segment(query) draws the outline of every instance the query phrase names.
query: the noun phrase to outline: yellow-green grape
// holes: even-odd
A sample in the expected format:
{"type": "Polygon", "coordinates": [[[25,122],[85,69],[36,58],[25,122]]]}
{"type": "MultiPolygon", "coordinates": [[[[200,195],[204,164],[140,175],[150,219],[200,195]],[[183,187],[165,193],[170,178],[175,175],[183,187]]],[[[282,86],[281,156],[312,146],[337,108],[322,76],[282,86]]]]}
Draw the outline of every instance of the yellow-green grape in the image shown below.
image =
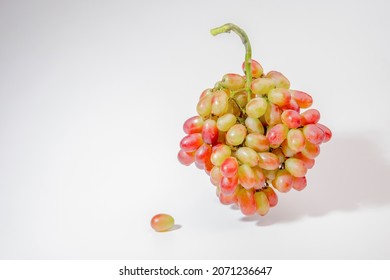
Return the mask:
{"type": "Polygon", "coordinates": [[[236,146],[242,144],[246,136],[247,132],[247,131],[244,125],[240,124],[236,124],[230,128],[227,133],[226,138],[227,143],[233,146],[236,146]]]}
{"type": "Polygon", "coordinates": [[[230,113],[228,113],[224,115],[219,117],[217,121],[217,128],[221,131],[227,132],[234,124],[236,124],[237,119],[236,116],[230,113]]]}
{"type": "Polygon", "coordinates": [[[278,149],[274,149],[273,152],[278,158],[279,160],[279,164],[282,164],[285,160],[285,156],[281,148],[276,148],[278,149]]]}
{"type": "Polygon", "coordinates": [[[219,166],[215,166],[211,169],[210,174],[210,180],[213,185],[218,186],[220,181],[222,177],[221,171],[219,166]]]}
{"type": "Polygon", "coordinates": [[[262,134],[253,132],[255,133],[250,133],[246,136],[245,143],[246,146],[251,148],[257,152],[265,152],[269,150],[269,142],[266,136],[262,134]]]}
{"type": "MultiPolygon", "coordinates": [[[[255,61],[257,60],[252,59],[251,62],[251,68],[252,76],[253,78],[257,78],[261,76],[263,73],[263,69],[259,62],[255,61]]],[[[243,62],[242,67],[242,68],[245,74],[246,73],[245,68],[245,62],[243,62]]]]}
{"type": "Polygon", "coordinates": [[[232,114],[236,116],[240,116],[241,112],[241,110],[236,102],[231,99],[230,98],[228,102],[228,106],[227,113],[228,113],[232,114]]]}
{"type": "Polygon", "coordinates": [[[259,167],[260,167],[266,170],[273,170],[278,168],[279,166],[279,158],[274,154],[270,152],[260,152],[262,153],[258,153],[259,157],[259,167]]]}
{"type": "Polygon", "coordinates": [[[197,105],[197,111],[200,116],[205,117],[210,115],[211,113],[212,101],[213,95],[205,95],[204,97],[200,99],[197,105]]]}
{"type": "Polygon", "coordinates": [[[270,205],[266,194],[262,191],[258,191],[254,193],[254,198],[256,206],[256,210],[259,215],[263,216],[267,214],[270,208],[270,205]]]}
{"type": "Polygon", "coordinates": [[[287,89],[281,88],[275,88],[268,93],[268,100],[272,103],[281,107],[284,106],[288,105],[291,99],[291,97],[290,93],[287,89]]]}
{"type": "Polygon", "coordinates": [[[306,175],[307,169],[304,162],[302,160],[295,158],[288,158],[285,162],[285,170],[287,170],[292,176],[297,177],[303,177],[306,175]]]}
{"type": "Polygon", "coordinates": [[[254,118],[248,117],[245,120],[245,125],[249,133],[257,133],[264,134],[264,128],[262,124],[258,118],[254,118]]]}
{"type": "Polygon", "coordinates": [[[242,91],[240,92],[239,92],[234,95],[234,99],[241,108],[245,108],[246,105],[248,101],[248,96],[247,92],[243,91],[242,91]]]}
{"type": "Polygon", "coordinates": [[[231,153],[231,150],[229,146],[223,144],[219,144],[215,146],[212,149],[211,157],[210,157],[212,164],[214,164],[216,166],[220,166],[226,158],[230,157],[231,153]]]}
{"type": "Polygon", "coordinates": [[[240,147],[236,152],[235,154],[238,159],[239,160],[243,163],[246,164],[251,167],[258,165],[259,159],[259,157],[257,153],[252,149],[248,147],[240,147]]]}
{"type": "Polygon", "coordinates": [[[251,167],[245,164],[243,164],[239,166],[238,171],[238,178],[239,182],[245,189],[249,189],[253,188],[256,182],[256,178],[254,173],[251,167]]]}
{"type": "Polygon", "coordinates": [[[290,157],[294,156],[297,152],[293,150],[289,147],[288,142],[286,139],[281,145],[281,148],[283,152],[286,157],[290,157]]]}
{"type": "Polygon", "coordinates": [[[259,79],[254,79],[251,84],[251,89],[253,94],[260,95],[264,95],[268,94],[268,92],[276,87],[275,84],[274,80],[273,80],[270,78],[257,78],[259,79]]]}
{"type": "Polygon", "coordinates": [[[231,74],[226,74],[224,75],[220,84],[224,87],[234,91],[241,89],[245,87],[245,80],[241,75],[235,74],[233,74],[229,73],[231,74]]]}
{"type": "Polygon", "coordinates": [[[158,232],[162,232],[170,230],[174,225],[174,218],[171,216],[167,214],[156,214],[151,220],[151,226],[154,230],[158,232]]]}
{"type": "Polygon", "coordinates": [[[212,99],[211,108],[211,112],[212,114],[217,116],[221,116],[227,112],[228,106],[228,96],[226,92],[221,90],[214,92],[212,99]]]}
{"type": "Polygon", "coordinates": [[[264,169],[262,170],[264,175],[265,175],[268,180],[274,180],[276,176],[276,174],[278,170],[279,169],[269,170],[264,169]]]}
{"type": "Polygon", "coordinates": [[[287,135],[287,144],[290,149],[295,152],[299,152],[303,150],[305,147],[305,139],[304,135],[301,130],[297,129],[290,129],[287,135]]]}
{"type": "Polygon", "coordinates": [[[282,88],[289,89],[290,87],[290,83],[288,79],[281,73],[277,71],[271,71],[267,73],[266,77],[271,79],[274,80],[275,84],[277,88],[282,88]]]}
{"type": "Polygon", "coordinates": [[[254,189],[258,190],[263,188],[265,184],[266,178],[266,177],[263,171],[260,167],[256,166],[254,167],[252,167],[253,173],[254,171],[255,179],[256,179],[255,182],[254,189]]]}
{"type": "Polygon", "coordinates": [[[267,109],[267,103],[266,99],[261,97],[256,97],[258,98],[254,98],[249,101],[246,106],[246,112],[248,116],[254,118],[258,118],[265,114],[265,113],[267,109]]]}

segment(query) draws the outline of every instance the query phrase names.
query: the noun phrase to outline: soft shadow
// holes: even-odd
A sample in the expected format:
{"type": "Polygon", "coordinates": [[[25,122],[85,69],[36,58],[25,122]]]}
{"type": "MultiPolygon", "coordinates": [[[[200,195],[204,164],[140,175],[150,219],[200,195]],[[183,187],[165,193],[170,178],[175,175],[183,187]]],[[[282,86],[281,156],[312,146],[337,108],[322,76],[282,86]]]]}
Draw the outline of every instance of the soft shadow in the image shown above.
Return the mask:
{"type": "Polygon", "coordinates": [[[169,231],[169,232],[173,231],[178,230],[183,227],[182,226],[182,225],[175,224],[169,231]]]}
{"type": "Polygon", "coordinates": [[[330,142],[323,144],[321,153],[316,160],[315,166],[309,170],[307,176],[308,184],[306,188],[300,192],[293,190],[286,194],[278,194],[280,203],[264,217],[256,216],[240,218],[243,222],[254,221],[259,226],[266,226],[278,223],[289,223],[307,217],[316,217],[339,211],[357,211],[364,208],[385,206],[390,204],[390,186],[389,182],[390,170],[389,164],[385,158],[381,157],[381,150],[375,142],[358,136],[351,135],[334,137],[330,142]]]}

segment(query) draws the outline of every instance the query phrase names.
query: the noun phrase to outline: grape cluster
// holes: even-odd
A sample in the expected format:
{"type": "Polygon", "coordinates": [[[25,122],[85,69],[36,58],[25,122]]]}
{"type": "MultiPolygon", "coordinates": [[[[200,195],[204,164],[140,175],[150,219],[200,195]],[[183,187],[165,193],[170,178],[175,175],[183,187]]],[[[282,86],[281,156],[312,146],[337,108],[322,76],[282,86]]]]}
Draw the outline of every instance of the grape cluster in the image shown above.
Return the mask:
{"type": "Polygon", "coordinates": [[[257,213],[262,216],[279,202],[275,190],[284,194],[292,189],[300,191],[307,186],[306,171],[314,166],[315,158],[320,154],[320,144],[329,141],[332,136],[331,130],[320,122],[320,112],[315,109],[308,109],[313,103],[312,97],[304,92],[290,89],[290,82],[281,72],[271,71],[265,74],[261,65],[256,60],[251,60],[250,68],[242,67],[245,75],[227,74],[212,88],[204,90],[201,94],[196,108],[198,115],[184,121],[183,130],[187,135],[181,140],[178,160],[185,165],[195,164],[199,169],[204,169],[209,176],[212,184],[216,186],[217,195],[222,204],[237,204],[245,216],[257,213]],[[248,74],[245,69],[251,70],[251,81],[248,87],[248,74]]]}

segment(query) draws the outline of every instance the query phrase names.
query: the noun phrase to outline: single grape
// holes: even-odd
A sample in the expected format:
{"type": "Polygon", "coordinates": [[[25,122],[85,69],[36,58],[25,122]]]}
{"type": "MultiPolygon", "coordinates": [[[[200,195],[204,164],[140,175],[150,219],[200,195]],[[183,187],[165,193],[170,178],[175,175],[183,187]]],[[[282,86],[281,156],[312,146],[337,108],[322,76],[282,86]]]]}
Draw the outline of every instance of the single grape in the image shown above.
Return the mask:
{"type": "Polygon", "coordinates": [[[236,191],[234,193],[230,194],[224,194],[223,192],[219,192],[218,196],[221,203],[225,205],[229,205],[233,204],[237,202],[237,192],[239,188],[236,188],[236,191]]]}
{"type": "Polygon", "coordinates": [[[245,80],[241,75],[235,74],[229,73],[231,74],[226,74],[224,75],[220,84],[225,88],[235,91],[241,89],[245,87],[245,80]]]}
{"type": "Polygon", "coordinates": [[[180,145],[181,149],[186,152],[193,152],[197,150],[203,143],[203,141],[201,133],[196,133],[187,135],[181,140],[180,145]]]}
{"type": "Polygon", "coordinates": [[[218,144],[212,148],[211,159],[211,161],[214,165],[218,166],[222,166],[221,165],[226,158],[230,157],[231,153],[231,148],[230,150],[229,146],[222,144],[218,144]]]}
{"type": "Polygon", "coordinates": [[[210,180],[213,185],[218,186],[219,186],[219,183],[222,177],[222,174],[220,170],[220,167],[216,166],[215,166],[211,169],[210,174],[210,180]]]}
{"type": "Polygon", "coordinates": [[[329,141],[332,137],[332,133],[330,129],[324,125],[319,123],[316,123],[317,127],[319,127],[322,131],[323,129],[324,135],[323,143],[325,143],[329,141]]]}
{"type": "Polygon", "coordinates": [[[264,128],[262,124],[258,118],[254,118],[248,117],[245,120],[245,125],[249,133],[257,132],[256,133],[264,134],[264,128]]]}
{"type": "Polygon", "coordinates": [[[198,133],[202,132],[202,129],[204,122],[201,116],[195,116],[186,120],[183,125],[183,129],[185,133],[190,134],[194,133],[198,133]]]}
{"type": "Polygon", "coordinates": [[[269,206],[272,207],[276,206],[278,202],[278,198],[276,193],[273,189],[273,188],[268,186],[262,189],[262,190],[266,195],[269,202],[269,206]]]}
{"type": "Polygon", "coordinates": [[[270,78],[274,81],[277,88],[282,88],[289,89],[290,87],[290,83],[288,79],[281,73],[277,71],[271,71],[267,73],[266,78],[270,78]]]}
{"type": "Polygon", "coordinates": [[[237,175],[233,175],[235,176],[229,178],[227,177],[222,176],[219,185],[221,193],[227,194],[231,194],[234,193],[238,185],[238,177],[237,175]]]}
{"type": "Polygon", "coordinates": [[[279,123],[281,123],[281,109],[276,105],[272,103],[268,103],[267,110],[264,116],[264,118],[266,122],[269,126],[273,126],[279,123]]]}
{"type": "Polygon", "coordinates": [[[279,166],[279,158],[274,154],[270,152],[260,152],[262,153],[258,153],[259,157],[259,167],[260,167],[266,170],[273,170],[278,168],[279,166]]]}
{"type": "Polygon", "coordinates": [[[230,98],[228,101],[228,107],[226,113],[232,114],[237,117],[240,116],[241,112],[241,110],[238,105],[237,102],[230,98]]]}
{"type": "Polygon", "coordinates": [[[314,124],[316,124],[320,119],[320,113],[318,110],[314,109],[309,109],[302,113],[301,114],[301,125],[314,124]]]}
{"type": "Polygon", "coordinates": [[[240,124],[235,124],[229,129],[227,133],[226,138],[227,143],[233,146],[236,146],[242,144],[246,136],[247,132],[246,128],[244,125],[240,124]]]}
{"type": "Polygon", "coordinates": [[[294,177],[293,184],[293,186],[292,186],[295,190],[300,191],[304,189],[307,186],[307,182],[306,177],[294,177]]]}
{"type": "Polygon", "coordinates": [[[304,162],[307,169],[311,169],[314,165],[315,163],[315,159],[308,158],[301,153],[298,153],[294,155],[294,157],[303,161],[304,162]]]}
{"type": "Polygon", "coordinates": [[[254,98],[249,101],[246,106],[246,112],[249,117],[254,118],[258,118],[265,114],[265,113],[267,109],[267,102],[265,98],[261,97],[256,97],[258,98],[254,98]]]}
{"type": "Polygon", "coordinates": [[[286,140],[281,144],[281,148],[283,152],[283,154],[287,157],[291,157],[295,155],[296,153],[296,151],[295,151],[290,148],[287,140],[286,140]]]}
{"type": "Polygon", "coordinates": [[[285,110],[281,115],[281,121],[289,128],[297,128],[301,126],[301,116],[297,111],[293,110],[285,110]]]}
{"type": "MultiPolygon", "coordinates": [[[[261,65],[256,60],[252,59],[251,62],[251,68],[252,76],[253,78],[257,78],[261,76],[263,73],[263,69],[261,65]]],[[[245,74],[246,73],[245,68],[245,62],[243,62],[242,67],[242,68],[245,74]]]]}
{"type": "Polygon", "coordinates": [[[322,143],[325,137],[325,135],[324,131],[314,124],[309,124],[305,126],[304,126],[302,131],[305,138],[305,139],[313,144],[318,144],[318,145],[322,143]]]}
{"type": "Polygon", "coordinates": [[[290,90],[290,93],[292,97],[301,108],[308,108],[312,105],[313,101],[312,97],[308,94],[304,92],[295,90],[290,90]]]}
{"type": "Polygon", "coordinates": [[[245,107],[248,102],[248,95],[246,91],[242,91],[240,92],[239,92],[234,95],[234,99],[237,104],[242,108],[246,108],[245,107]]]}
{"type": "Polygon", "coordinates": [[[220,173],[225,177],[230,178],[236,175],[238,171],[238,162],[236,158],[234,157],[229,157],[225,159],[220,167],[220,173]]]}
{"type": "Polygon", "coordinates": [[[290,93],[287,89],[281,88],[274,88],[276,89],[272,89],[268,94],[268,100],[272,103],[279,106],[285,106],[289,104],[291,99],[291,97],[290,93]]]}
{"type": "Polygon", "coordinates": [[[254,79],[251,84],[251,87],[252,93],[260,96],[268,94],[268,92],[275,88],[275,81],[270,78],[257,78],[259,79],[254,79]]]}
{"type": "MultiPolygon", "coordinates": [[[[305,139],[304,135],[300,129],[290,129],[287,135],[287,144],[290,149],[294,152],[298,152],[302,151],[305,147],[305,139]]],[[[290,156],[292,155],[291,153],[290,156]]]]}
{"type": "Polygon", "coordinates": [[[287,110],[293,110],[299,113],[300,112],[300,108],[297,102],[292,98],[291,98],[288,104],[285,105],[280,108],[284,111],[287,110]]]}
{"type": "Polygon", "coordinates": [[[239,182],[245,189],[249,189],[253,188],[256,182],[255,174],[254,173],[251,167],[245,164],[243,164],[239,166],[238,171],[238,178],[239,182]]]}
{"type": "Polygon", "coordinates": [[[170,230],[174,225],[174,218],[171,216],[167,214],[158,214],[154,216],[153,216],[150,223],[151,223],[151,227],[156,231],[158,232],[162,232],[170,230]]]}
{"type": "Polygon", "coordinates": [[[263,188],[265,184],[266,178],[266,177],[263,172],[261,168],[257,166],[253,167],[252,166],[253,173],[254,171],[255,179],[254,189],[256,189],[258,190],[263,188]]]}
{"type": "Polygon", "coordinates": [[[272,185],[279,191],[282,193],[285,193],[290,191],[293,185],[293,177],[289,172],[289,171],[288,171],[284,169],[277,171],[275,179],[272,181],[272,185]]]}
{"type": "Polygon", "coordinates": [[[242,163],[246,164],[251,167],[258,165],[259,159],[259,157],[255,150],[252,149],[248,147],[242,147],[238,148],[235,155],[242,163]]]}
{"type": "Polygon", "coordinates": [[[247,190],[244,188],[240,188],[237,194],[237,201],[241,211],[244,215],[252,215],[256,213],[256,204],[255,202],[253,190],[247,190]]]}
{"type": "Polygon", "coordinates": [[[251,148],[257,152],[265,152],[269,150],[269,142],[266,136],[259,133],[249,133],[246,137],[245,141],[245,145],[250,148],[251,148]]]}
{"type": "Polygon", "coordinates": [[[288,158],[285,162],[285,170],[286,170],[292,175],[295,177],[303,177],[306,175],[307,169],[304,162],[302,160],[295,158],[288,158]]]}
{"type": "Polygon", "coordinates": [[[268,200],[267,195],[262,191],[256,191],[254,195],[255,205],[256,203],[256,209],[257,213],[261,216],[263,216],[267,214],[270,208],[270,204],[268,200]]]}
{"type": "Polygon", "coordinates": [[[187,166],[191,165],[195,160],[195,152],[186,152],[182,150],[181,149],[178,153],[177,157],[180,163],[187,166]]]}
{"type": "Polygon", "coordinates": [[[213,94],[212,89],[208,88],[204,90],[201,94],[199,98],[199,100],[206,96],[211,95],[213,94]]]}
{"type": "Polygon", "coordinates": [[[207,119],[204,123],[202,130],[202,137],[204,142],[208,144],[216,144],[218,140],[218,130],[216,121],[212,119],[207,119]]]}
{"type": "Polygon", "coordinates": [[[228,107],[228,96],[226,92],[222,90],[218,90],[213,93],[211,108],[211,112],[213,115],[220,116],[224,115],[227,111],[228,107]]]}
{"type": "Polygon", "coordinates": [[[211,94],[205,96],[198,101],[197,107],[197,111],[200,116],[205,117],[209,116],[211,114],[212,102],[213,95],[211,94]]]}
{"type": "Polygon", "coordinates": [[[205,143],[199,147],[195,153],[195,162],[199,165],[205,167],[207,161],[210,161],[210,158],[212,150],[211,146],[205,143]]]}
{"type": "Polygon", "coordinates": [[[227,113],[227,114],[220,116],[217,121],[217,128],[221,131],[227,132],[236,122],[237,120],[236,116],[230,113],[227,113]]]}
{"type": "Polygon", "coordinates": [[[312,143],[306,140],[305,147],[301,152],[304,156],[308,158],[313,159],[319,155],[320,153],[320,146],[312,143]]]}
{"type": "Polygon", "coordinates": [[[275,148],[279,147],[286,138],[289,130],[287,126],[283,124],[277,124],[267,131],[267,135],[266,135],[269,142],[271,148],[275,148]]]}

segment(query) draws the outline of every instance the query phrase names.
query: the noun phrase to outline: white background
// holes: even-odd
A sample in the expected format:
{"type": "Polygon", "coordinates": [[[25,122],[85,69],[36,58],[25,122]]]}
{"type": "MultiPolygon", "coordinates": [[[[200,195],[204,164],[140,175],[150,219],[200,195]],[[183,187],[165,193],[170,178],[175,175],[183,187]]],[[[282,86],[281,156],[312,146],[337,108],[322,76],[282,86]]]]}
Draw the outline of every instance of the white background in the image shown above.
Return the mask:
{"type": "Polygon", "coordinates": [[[389,3],[382,1],[199,1],[0,1],[0,258],[5,259],[390,259],[390,207],[389,88],[390,66],[389,3]],[[293,88],[309,92],[314,98],[314,107],[322,112],[321,122],[329,126],[335,135],[332,141],[323,145],[315,166],[308,174],[308,187],[303,191],[279,195],[279,205],[264,217],[243,217],[240,211],[220,204],[207,175],[193,166],[181,166],[176,159],[184,121],[195,114],[197,99],[203,89],[213,86],[226,72],[241,72],[244,49],[238,37],[232,33],[211,37],[209,29],[232,21],[245,29],[251,40],[254,58],[260,61],[266,71],[277,70],[288,76],[293,88]],[[150,217],[159,212],[169,213],[175,217],[177,225],[174,231],[158,234],[149,227],[150,217]]]}

